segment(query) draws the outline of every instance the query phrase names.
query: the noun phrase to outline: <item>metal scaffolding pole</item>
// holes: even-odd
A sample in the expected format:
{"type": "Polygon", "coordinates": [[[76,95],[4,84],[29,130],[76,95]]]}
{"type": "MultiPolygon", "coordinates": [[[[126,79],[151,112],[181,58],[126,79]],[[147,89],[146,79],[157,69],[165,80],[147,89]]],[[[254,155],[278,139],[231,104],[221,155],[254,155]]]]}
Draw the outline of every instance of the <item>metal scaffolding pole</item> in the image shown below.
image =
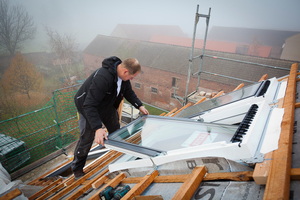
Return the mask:
{"type": "MultiPolygon", "coordinates": [[[[196,33],[197,25],[200,17],[205,17],[206,19],[206,29],[204,41],[202,54],[204,54],[208,29],[208,27],[210,15],[211,8],[209,8],[209,13],[208,15],[200,14],[198,13],[199,9],[199,5],[197,5],[197,11],[196,9],[195,19],[193,36],[191,52],[189,62],[189,67],[188,71],[186,88],[185,95],[182,102],[181,103],[182,105],[186,105],[187,103],[188,97],[191,96],[187,94],[188,92],[189,83],[191,74],[193,70],[193,59],[194,48],[196,33]]],[[[200,64],[200,70],[202,67],[203,60],[202,58],[200,64]]],[[[177,100],[179,100],[180,99],[175,93],[174,95],[177,100]]],[[[199,75],[198,82],[199,82],[200,77],[200,73],[199,75]]],[[[196,88],[196,91],[192,92],[193,95],[197,90],[196,88]]],[[[203,58],[203,56],[201,57],[203,58]]]]}

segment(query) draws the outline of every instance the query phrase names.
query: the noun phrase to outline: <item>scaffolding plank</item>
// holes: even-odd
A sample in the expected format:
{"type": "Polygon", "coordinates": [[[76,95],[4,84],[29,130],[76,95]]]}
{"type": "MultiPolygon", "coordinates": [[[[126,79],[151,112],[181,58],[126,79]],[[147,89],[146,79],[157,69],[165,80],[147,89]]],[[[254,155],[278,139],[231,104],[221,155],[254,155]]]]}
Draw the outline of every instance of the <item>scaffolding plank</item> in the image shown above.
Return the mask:
{"type": "Polygon", "coordinates": [[[23,193],[17,188],[4,195],[0,197],[0,200],[10,200],[15,198],[16,197],[17,197],[23,193]]]}
{"type": "Polygon", "coordinates": [[[292,149],[293,131],[294,119],[295,103],[296,81],[298,63],[294,63],[291,68],[288,80],[287,87],[284,99],[283,107],[285,110],[281,126],[281,132],[277,150],[274,151],[268,178],[264,195],[264,199],[289,199],[290,178],[291,168],[291,155],[292,149]]]}
{"type": "Polygon", "coordinates": [[[206,167],[204,166],[198,166],[196,167],[195,167],[191,174],[190,173],[189,177],[182,185],[173,197],[172,200],[192,199],[191,198],[198,187],[207,171],[206,167]]]}
{"type": "Polygon", "coordinates": [[[140,182],[135,185],[123,198],[124,199],[131,199],[135,196],[140,195],[153,181],[159,174],[160,173],[156,170],[150,174],[143,177],[140,181],[140,182]]]}
{"type": "Polygon", "coordinates": [[[104,186],[98,191],[97,192],[97,193],[92,196],[89,200],[100,200],[99,193],[103,190],[108,186],[110,186],[114,188],[115,187],[126,177],[125,173],[121,173],[118,175],[108,183],[106,183],[108,184],[104,186]]]}

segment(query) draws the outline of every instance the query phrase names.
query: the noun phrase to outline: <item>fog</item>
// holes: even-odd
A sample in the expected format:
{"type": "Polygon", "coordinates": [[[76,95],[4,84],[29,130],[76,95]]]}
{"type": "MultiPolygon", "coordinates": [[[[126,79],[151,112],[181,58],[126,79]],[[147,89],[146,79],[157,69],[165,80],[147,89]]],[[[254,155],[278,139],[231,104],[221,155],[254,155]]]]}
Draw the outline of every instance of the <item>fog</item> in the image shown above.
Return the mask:
{"type": "MultiPolygon", "coordinates": [[[[66,0],[10,0],[11,5],[16,4],[24,5],[28,13],[32,16],[37,27],[37,34],[35,40],[28,43],[26,51],[47,51],[45,38],[44,25],[48,26],[62,34],[73,34],[79,44],[80,50],[82,50],[99,34],[109,36],[114,29],[119,24],[140,24],[163,25],[177,25],[191,38],[193,33],[195,14],[198,3],[200,14],[208,14],[209,8],[211,8],[211,16],[209,24],[210,28],[214,26],[235,27],[300,31],[300,11],[300,0],[253,0],[249,1],[233,0],[167,0],[153,0],[149,1],[135,0],[66,0]]],[[[197,32],[199,33],[198,38],[201,38],[205,30],[205,19],[199,20],[197,32]]]]}

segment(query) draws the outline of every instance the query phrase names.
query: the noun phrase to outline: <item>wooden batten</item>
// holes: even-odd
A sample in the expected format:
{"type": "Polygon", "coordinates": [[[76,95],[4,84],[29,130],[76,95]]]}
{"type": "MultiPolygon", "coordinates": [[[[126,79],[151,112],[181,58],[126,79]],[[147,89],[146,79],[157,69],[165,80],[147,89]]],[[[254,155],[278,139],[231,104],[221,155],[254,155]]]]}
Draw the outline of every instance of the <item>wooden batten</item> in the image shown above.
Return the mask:
{"type": "Polygon", "coordinates": [[[182,185],[173,197],[172,200],[176,200],[191,199],[194,193],[203,179],[204,176],[207,172],[207,170],[205,166],[199,166],[195,167],[191,174],[190,173],[189,177],[182,185]]]}
{"type": "Polygon", "coordinates": [[[98,191],[97,192],[97,193],[92,196],[89,200],[100,200],[99,193],[104,190],[107,186],[116,187],[122,180],[123,179],[126,177],[125,173],[121,173],[118,175],[108,183],[104,186],[98,191]]]}
{"type": "Polygon", "coordinates": [[[140,181],[140,182],[135,185],[122,199],[131,199],[136,196],[141,194],[153,181],[159,174],[157,170],[155,170],[150,174],[143,177],[140,181]]]}
{"type": "Polygon", "coordinates": [[[23,193],[17,188],[4,195],[0,197],[0,200],[11,200],[17,197],[23,193]]]}

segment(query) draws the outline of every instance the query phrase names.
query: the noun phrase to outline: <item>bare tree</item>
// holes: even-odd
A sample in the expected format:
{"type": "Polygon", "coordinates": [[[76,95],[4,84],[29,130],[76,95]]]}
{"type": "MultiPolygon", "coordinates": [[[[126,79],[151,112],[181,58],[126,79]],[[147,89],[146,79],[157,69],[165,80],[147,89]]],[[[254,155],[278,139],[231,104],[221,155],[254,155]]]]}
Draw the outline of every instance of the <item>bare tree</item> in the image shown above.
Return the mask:
{"type": "Polygon", "coordinates": [[[18,5],[10,6],[9,1],[7,0],[0,0],[0,50],[5,52],[9,52],[12,57],[18,49],[19,51],[22,47],[22,44],[26,41],[34,38],[36,32],[36,28],[34,25],[32,17],[28,14],[23,6],[18,5]]]}
{"type": "Polygon", "coordinates": [[[56,59],[54,60],[55,64],[60,66],[67,84],[72,86],[72,78],[71,78],[73,73],[72,70],[72,62],[76,57],[76,51],[78,47],[78,44],[76,44],[74,36],[71,34],[67,34],[61,35],[56,31],[53,30],[49,27],[45,26],[45,30],[47,34],[48,38],[48,43],[50,46],[51,50],[55,53],[56,59]]]}

